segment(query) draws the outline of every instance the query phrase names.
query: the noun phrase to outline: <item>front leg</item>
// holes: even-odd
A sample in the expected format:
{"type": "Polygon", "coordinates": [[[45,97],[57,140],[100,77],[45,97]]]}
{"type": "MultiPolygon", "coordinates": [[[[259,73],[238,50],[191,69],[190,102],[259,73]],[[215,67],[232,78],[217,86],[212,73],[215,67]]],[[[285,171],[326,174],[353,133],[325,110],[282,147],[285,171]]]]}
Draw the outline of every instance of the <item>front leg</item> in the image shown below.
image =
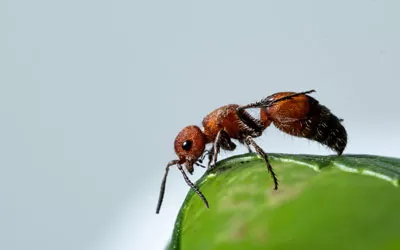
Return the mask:
{"type": "Polygon", "coordinates": [[[249,145],[247,144],[245,144],[248,150],[248,153],[253,153],[253,152],[249,145]]]}
{"type": "Polygon", "coordinates": [[[213,145],[211,149],[212,154],[211,157],[211,161],[209,161],[209,169],[213,169],[215,167],[217,159],[217,156],[220,150],[220,144],[222,133],[220,132],[224,130],[220,130],[217,135],[214,141],[213,145]]]}
{"type": "Polygon", "coordinates": [[[212,168],[211,167],[211,163],[213,158],[214,147],[214,143],[213,145],[209,151],[208,156],[208,169],[212,168]]]}
{"type": "Polygon", "coordinates": [[[212,155],[210,153],[209,169],[211,169],[215,167],[217,161],[217,157],[221,147],[224,149],[232,151],[236,148],[236,146],[231,140],[231,139],[226,131],[222,130],[220,130],[217,135],[214,141],[213,145],[211,149],[212,155]]]}

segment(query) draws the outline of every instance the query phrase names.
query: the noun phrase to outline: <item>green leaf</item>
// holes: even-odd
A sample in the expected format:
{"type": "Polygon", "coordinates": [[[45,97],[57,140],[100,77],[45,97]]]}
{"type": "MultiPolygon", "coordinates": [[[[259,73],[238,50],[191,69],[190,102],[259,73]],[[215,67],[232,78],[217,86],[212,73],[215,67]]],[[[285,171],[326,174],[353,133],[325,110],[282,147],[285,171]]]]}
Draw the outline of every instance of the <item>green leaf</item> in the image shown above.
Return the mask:
{"type": "Polygon", "coordinates": [[[280,183],[278,190],[273,190],[272,182],[264,161],[254,154],[244,154],[220,161],[212,171],[207,171],[197,184],[210,203],[210,209],[206,208],[200,198],[190,189],[177,218],[169,249],[188,249],[193,250],[202,249],[281,249],[364,249],[400,249],[400,189],[398,188],[400,173],[400,159],[365,155],[323,156],[302,155],[270,154],[271,163],[278,176],[280,183]]]}

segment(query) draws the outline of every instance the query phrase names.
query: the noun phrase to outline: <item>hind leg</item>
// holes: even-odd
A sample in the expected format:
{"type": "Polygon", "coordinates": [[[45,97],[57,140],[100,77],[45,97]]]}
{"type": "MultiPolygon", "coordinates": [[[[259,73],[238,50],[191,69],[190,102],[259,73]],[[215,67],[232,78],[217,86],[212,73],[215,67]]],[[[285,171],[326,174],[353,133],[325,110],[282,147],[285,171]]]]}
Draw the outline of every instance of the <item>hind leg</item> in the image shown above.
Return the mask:
{"type": "Polygon", "coordinates": [[[247,136],[244,141],[245,141],[246,144],[250,146],[251,145],[259,155],[263,158],[267,165],[267,168],[274,182],[274,189],[277,190],[278,188],[278,180],[276,175],[269,161],[268,156],[260,146],[258,146],[258,145],[251,136],[247,136]]]}

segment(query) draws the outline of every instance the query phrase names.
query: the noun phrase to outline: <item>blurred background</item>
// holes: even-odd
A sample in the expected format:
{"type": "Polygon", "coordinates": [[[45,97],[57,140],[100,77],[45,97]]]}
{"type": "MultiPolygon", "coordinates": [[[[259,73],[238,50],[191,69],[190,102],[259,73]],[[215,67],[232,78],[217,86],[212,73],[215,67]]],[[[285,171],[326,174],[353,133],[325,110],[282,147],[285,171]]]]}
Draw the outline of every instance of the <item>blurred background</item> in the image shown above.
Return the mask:
{"type": "MultiPolygon", "coordinates": [[[[2,0],[0,7],[0,249],[15,250],[29,249],[52,250],[162,249],[170,238],[176,215],[189,188],[178,170],[171,169],[161,214],[156,215],[155,211],[160,184],[167,162],[175,158],[172,142],[180,129],[189,124],[201,125],[203,117],[219,106],[231,103],[245,104],[279,91],[318,90],[313,96],[343,120],[350,136],[345,154],[373,154],[400,157],[399,103],[400,57],[399,1],[393,1],[216,1],[101,1],[85,0],[55,1],[2,0]]],[[[271,126],[258,141],[267,152],[333,154],[328,149],[314,142],[290,137],[271,126]]],[[[204,170],[199,167],[191,177],[194,182],[204,170]]],[[[238,147],[234,154],[246,152],[245,147],[238,147]]],[[[233,154],[221,153],[221,159],[233,154]]]]}

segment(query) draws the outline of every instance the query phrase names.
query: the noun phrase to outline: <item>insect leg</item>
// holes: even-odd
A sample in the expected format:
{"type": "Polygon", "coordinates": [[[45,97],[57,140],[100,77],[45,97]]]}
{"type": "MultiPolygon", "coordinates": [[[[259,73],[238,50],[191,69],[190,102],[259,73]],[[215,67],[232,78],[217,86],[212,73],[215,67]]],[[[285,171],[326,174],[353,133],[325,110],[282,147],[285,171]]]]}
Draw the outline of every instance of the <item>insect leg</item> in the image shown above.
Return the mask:
{"type": "Polygon", "coordinates": [[[220,143],[222,135],[222,132],[220,132],[224,130],[220,130],[217,135],[214,141],[212,148],[212,159],[209,163],[209,168],[211,169],[215,167],[217,160],[217,156],[220,150],[220,143]]]}
{"type": "Polygon", "coordinates": [[[178,165],[178,169],[180,170],[183,175],[184,178],[186,182],[192,189],[203,201],[208,209],[209,207],[209,205],[205,197],[201,192],[190,180],[184,171],[181,165],[178,165]]]}
{"type": "Polygon", "coordinates": [[[204,163],[203,162],[206,156],[212,154],[212,149],[210,150],[205,150],[203,155],[202,155],[200,159],[198,159],[199,164],[200,163],[204,163]]]}
{"type": "Polygon", "coordinates": [[[251,115],[243,108],[245,106],[239,106],[237,109],[237,114],[240,119],[244,124],[252,129],[253,133],[257,133],[259,135],[254,135],[254,137],[260,136],[263,130],[264,130],[264,126],[260,120],[255,118],[251,115]]]}
{"type": "Polygon", "coordinates": [[[212,148],[213,150],[211,164],[209,165],[211,169],[212,168],[215,167],[217,160],[217,156],[220,151],[221,146],[223,149],[232,151],[236,148],[236,144],[231,141],[231,139],[226,131],[222,130],[220,130],[217,135],[212,148]]]}
{"type": "Polygon", "coordinates": [[[209,151],[208,158],[208,169],[212,168],[211,167],[212,159],[213,159],[214,145],[213,145],[209,151]]]}
{"type": "Polygon", "coordinates": [[[255,150],[265,161],[267,165],[268,171],[269,171],[274,182],[274,189],[277,190],[278,188],[278,180],[268,159],[268,156],[261,147],[259,147],[251,136],[247,136],[245,139],[246,144],[253,146],[255,150]]]}
{"type": "Polygon", "coordinates": [[[207,167],[198,162],[193,163],[197,166],[204,168],[205,168],[207,167]]]}
{"type": "Polygon", "coordinates": [[[253,153],[253,152],[249,145],[247,143],[246,146],[248,150],[249,153],[253,153]]]}

